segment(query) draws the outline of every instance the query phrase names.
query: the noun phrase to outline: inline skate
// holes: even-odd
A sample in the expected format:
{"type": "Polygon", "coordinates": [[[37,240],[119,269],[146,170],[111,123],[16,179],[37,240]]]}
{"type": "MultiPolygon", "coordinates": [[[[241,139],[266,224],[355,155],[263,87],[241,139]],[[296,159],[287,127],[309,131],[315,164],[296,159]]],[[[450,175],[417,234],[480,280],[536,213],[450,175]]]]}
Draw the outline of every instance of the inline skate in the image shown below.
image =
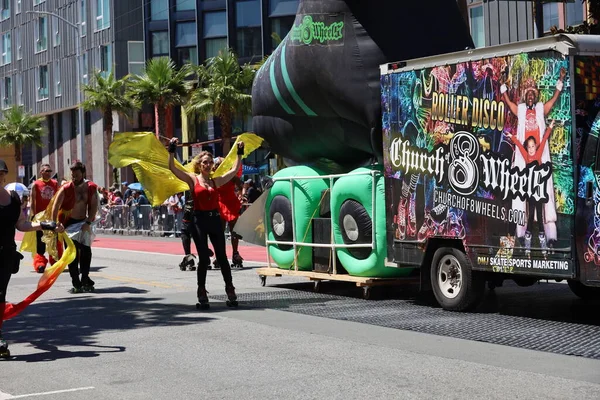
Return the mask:
{"type": "Polygon", "coordinates": [[[95,282],[90,279],[89,277],[86,277],[82,279],[82,288],[81,288],[83,292],[93,292],[95,291],[94,284],[95,286],[95,282]]]}
{"type": "Polygon", "coordinates": [[[232,258],[232,262],[231,267],[234,268],[244,268],[243,265],[243,260],[244,260],[239,253],[240,252],[234,252],[232,258]]]}
{"type": "Polygon", "coordinates": [[[0,358],[9,358],[10,356],[10,351],[9,351],[7,342],[3,339],[2,333],[0,330],[0,358]]]}

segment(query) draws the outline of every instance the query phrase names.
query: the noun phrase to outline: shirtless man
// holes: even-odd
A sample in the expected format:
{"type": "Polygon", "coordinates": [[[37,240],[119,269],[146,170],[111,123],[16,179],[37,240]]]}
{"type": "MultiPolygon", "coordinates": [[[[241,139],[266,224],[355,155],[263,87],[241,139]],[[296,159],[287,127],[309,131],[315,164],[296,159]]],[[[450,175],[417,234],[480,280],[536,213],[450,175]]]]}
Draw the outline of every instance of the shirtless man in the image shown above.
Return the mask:
{"type": "Polygon", "coordinates": [[[70,167],[71,173],[71,181],[62,186],[59,190],[52,210],[52,217],[54,221],[58,221],[63,224],[67,233],[71,238],[76,246],[77,254],[76,258],[69,266],[69,272],[71,276],[73,287],[70,293],[77,293],[94,290],[94,283],[89,277],[92,254],[91,249],[92,236],[91,225],[95,218],[98,206],[97,185],[85,179],[85,165],[79,161],[75,161],[70,167]]]}

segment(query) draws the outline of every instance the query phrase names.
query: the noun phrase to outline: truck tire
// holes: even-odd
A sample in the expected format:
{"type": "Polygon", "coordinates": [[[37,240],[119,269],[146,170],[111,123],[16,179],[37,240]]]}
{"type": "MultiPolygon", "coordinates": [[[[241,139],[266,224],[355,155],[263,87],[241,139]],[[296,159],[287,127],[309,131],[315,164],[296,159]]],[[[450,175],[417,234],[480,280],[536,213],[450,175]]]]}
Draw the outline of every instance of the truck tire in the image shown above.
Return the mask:
{"type": "Polygon", "coordinates": [[[442,308],[449,311],[467,311],[476,307],[483,296],[485,288],[485,280],[472,271],[471,264],[465,253],[455,248],[447,247],[441,247],[435,252],[432,263],[430,277],[433,290],[436,299],[442,308]]]}
{"type": "Polygon", "coordinates": [[[584,300],[596,300],[600,299],[600,287],[593,287],[587,286],[583,284],[579,281],[572,280],[568,280],[568,285],[571,290],[575,295],[584,300]]]}

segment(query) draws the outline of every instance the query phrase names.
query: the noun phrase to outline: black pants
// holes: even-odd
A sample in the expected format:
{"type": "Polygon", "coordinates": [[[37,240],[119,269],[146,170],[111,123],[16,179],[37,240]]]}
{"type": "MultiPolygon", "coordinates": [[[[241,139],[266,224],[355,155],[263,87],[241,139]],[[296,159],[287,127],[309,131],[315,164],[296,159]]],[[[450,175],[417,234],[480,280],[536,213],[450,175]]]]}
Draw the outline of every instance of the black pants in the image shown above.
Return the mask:
{"type": "MultiPolygon", "coordinates": [[[[79,288],[83,285],[89,283],[89,277],[92,255],[91,247],[82,244],[74,240],[73,242],[76,248],[76,256],[73,262],[69,264],[69,271],[72,281],[73,287],[79,288]],[[81,279],[79,276],[81,273],[81,279]]],[[[67,226],[83,221],[71,219],[64,225],[67,226]]]]}
{"type": "Polygon", "coordinates": [[[14,265],[15,261],[16,247],[9,246],[9,247],[0,248],[0,329],[1,329],[3,320],[5,301],[6,303],[6,294],[8,285],[10,280],[14,265]]]}
{"type": "Polygon", "coordinates": [[[198,243],[199,263],[197,273],[198,289],[205,288],[207,269],[210,264],[210,258],[208,244],[208,238],[210,238],[216,258],[220,266],[222,275],[226,286],[232,285],[232,278],[230,265],[226,253],[225,237],[220,216],[217,210],[212,211],[194,211],[195,223],[199,239],[198,243]]]}
{"type": "Polygon", "coordinates": [[[37,243],[36,244],[36,253],[39,255],[44,256],[44,255],[46,251],[46,245],[42,240],[43,235],[43,231],[37,231],[36,234],[37,243]]]}
{"type": "Polygon", "coordinates": [[[191,242],[193,239],[198,255],[200,255],[200,242],[196,227],[193,221],[189,221],[183,220],[182,223],[181,234],[182,244],[184,249],[185,255],[191,254],[191,242]]]}
{"type": "Polygon", "coordinates": [[[543,203],[530,198],[528,201],[528,220],[527,231],[532,232],[534,223],[534,213],[537,217],[537,224],[539,233],[544,233],[543,216],[542,212],[543,208],[543,203]]]}

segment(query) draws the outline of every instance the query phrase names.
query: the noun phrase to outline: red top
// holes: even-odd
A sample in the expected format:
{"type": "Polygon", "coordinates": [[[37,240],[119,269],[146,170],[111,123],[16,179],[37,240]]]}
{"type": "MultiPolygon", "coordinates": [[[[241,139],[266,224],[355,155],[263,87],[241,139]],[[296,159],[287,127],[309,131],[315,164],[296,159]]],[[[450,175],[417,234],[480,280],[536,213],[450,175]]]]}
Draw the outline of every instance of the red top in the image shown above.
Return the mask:
{"type": "MultiPolygon", "coordinates": [[[[552,128],[548,126],[539,146],[536,141],[536,151],[533,156],[529,154],[525,146],[518,141],[515,136],[510,137],[521,153],[527,164],[531,163],[535,161],[540,165],[542,164],[542,160],[541,160],[544,147],[549,138],[552,128]]],[[[524,144],[527,145],[527,138],[524,144]]]]}
{"type": "MultiPolygon", "coordinates": [[[[76,199],[75,190],[75,186],[73,182],[69,181],[62,186],[64,189],[64,198],[61,206],[61,210],[68,211],[72,210],[75,205],[76,199]]],[[[91,181],[87,181],[88,189],[88,204],[92,197],[97,195],[97,185],[91,181]]]]}
{"type": "Polygon", "coordinates": [[[194,208],[195,211],[208,211],[217,210],[219,207],[219,196],[215,188],[211,186],[207,188],[199,183],[198,177],[196,177],[193,194],[194,208]]]}
{"type": "Polygon", "coordinates": [[[32,213],[36,214],[45,210],[49,204],[50,201],[54,195],[58,190],[58,183],[55,179],[51,179],[46,182],[41,179],[39,179],[34,182],[35,192],[35,209],[32,213]]]}

